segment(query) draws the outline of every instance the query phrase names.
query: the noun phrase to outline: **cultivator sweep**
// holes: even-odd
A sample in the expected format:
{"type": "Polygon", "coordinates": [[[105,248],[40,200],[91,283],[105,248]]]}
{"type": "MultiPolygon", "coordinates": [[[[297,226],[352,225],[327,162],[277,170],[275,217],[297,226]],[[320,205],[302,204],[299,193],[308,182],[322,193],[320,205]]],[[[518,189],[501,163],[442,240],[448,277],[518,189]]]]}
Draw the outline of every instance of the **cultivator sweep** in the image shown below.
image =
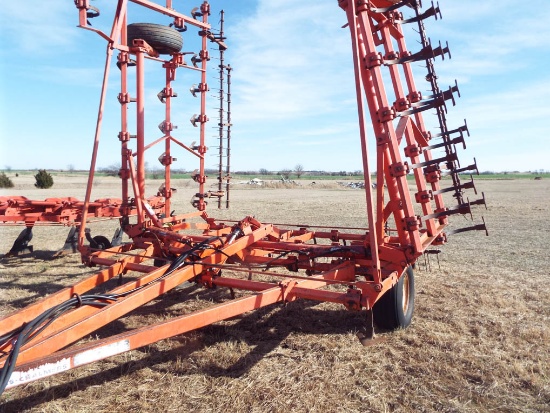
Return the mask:
{"type": "Polygon", "coordinates": [[[465,168],[459,165],[455,145],[464,143],[467,125],[450,130],[446,124],[446,105],[458,95],[457,84],[443,91],[438,85],[433,60],[450,54],[448,47],[433,47],[425,35],[423,20],[441,15],[437,5],[423,11],[419,0],[388,1],[338,0],[348,20],[351,40],[365,184],[366,218],[354,228],[323,227],[264,223],[250,217],[232,221],[214,219],[206,213],[206,199],[222,197],[223,193],[205,191],[205,128],[209,119],[206,113],[208,42],[223,43],[223,39],[212,32],[208,19],[211,7],[206,1],[188,16],[175,11],[171,0],[163,6],[148,0],[119,0],[110,35],[91,27],[88,20],[99,13],[85,0],[76,0],[81,28],[99,33],[108,43],[95,143],[85,201],[81,205],[78,247],[84,264],[103,268],[94,275],[0,320],[0,345],[3,367],[0,377],[0,390],[55,374],[276,303],[287,303],[299,298],[340,304],[352,311],[365,311],[366,327],[361,337],[364,342],[374,336],[374,323],[387,330],[409,326],[414,306],[414,286],[413,265],[431,246],[445,244],[449,234],[471,230],[486,230],[485,223],[449,231],[449,217],[455,214],[471,214],[472,205],[484,204],[484,199],[468,201],[463,191],[475,188],[472,181],[461,183],[461,174],[478,169],[475,163],[465,168]],[[122,84],[118,99],[121,105],[121,161],[122,201],[108,213],[120,218],[121,228],[131,241],[101,250],[85,243],[88,217],[104,207],[90,201],[102,116],[112,54],[116,49],[122,84]],[[229,288],[231,300],[106,338],[77,343],[95,331],[188,281],[210,288],[229,288]],[[200,112],[190,119],[199,129],[198,145],[186,146],[172,136],[171,100],[176,97],[175,74],[178,69],[194,70],[201,79],[192,90],[200,99],[200,112]],[[192,201],[195,211],[179,214],[171,212],[170,168],[173,161],[171,143],[191,153],[200,162],[194,179],[199,189],[192,201]],[[144,124],[144,60],[156,61],[167,73],[159,98],[166,106],[162,138],[146,143],[144,124]],[[158,204],[145,197],[144,151],[163,143],[162,163],[165,167],[165,184],[158,204]],[[128,2],[169,17],[172,27],[141,23],[129,24],[128,2]],[[188,66],[181,51],[181,34],[188,26],[197,30],[202,46],[188,66]],[[432,94],[424,96],[414,82],[412,63],[426,62],[432,94]],[[412,53],[406,46],[403,25],[417,25],[422,49],[412,53]],[[370,116],[374,133],[376,170],[368,163],[367,120],[370,116]],[[428,110],[436,112],[440,126],[436,134],[427,130],[421,114],[428,110]],[[136,114],[136,136],[130,133],[128,114],[133,109],[136,114]],[[443,196],[450,191],[459,205],[446,208],[443,196]],[[130,69],[136,72],[135,94],[131,92],[127,79],[130,69]],[[118,277],[120,285],[108,291],[103,284],[118,277]]]}

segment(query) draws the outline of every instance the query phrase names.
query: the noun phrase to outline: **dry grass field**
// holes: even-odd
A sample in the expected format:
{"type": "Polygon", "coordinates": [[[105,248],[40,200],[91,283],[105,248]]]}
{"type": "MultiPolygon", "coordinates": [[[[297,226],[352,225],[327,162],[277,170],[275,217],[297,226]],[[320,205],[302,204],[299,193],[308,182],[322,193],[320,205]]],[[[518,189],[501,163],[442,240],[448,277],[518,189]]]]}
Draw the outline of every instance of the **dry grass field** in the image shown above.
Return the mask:
{"type": "MultiPolygon", "coordinates": [[[[416,270],[416,311],[410,328],[391,333],[379,331],[371,347],[362,347],[354,334],[363,327],[363,314],[348,312],[340,306],[302,301],[271,307],[90,365],[6,391],[0,400],[0,412],[280,412],[550,412],[550,180],[477,181],[478,189],[486,193],[489,210],[476,209],[476,219],[484,215],[491,234],[472,232],[454,235],[443,249],[439,264],[433,256],[428,267],[421,259],[416,270]]],[[[239,219],[250,214],[265,222],[349,226],[364,226],[364,191],[341,188],[333,183],[310,185],[305,182],[295,188],[254,188],[236,185],[231,194],[231,210],[209,208],[210,216],[239,219]]],[[[43,227],[34,229],[34,255],[9,258],[0,255],[0,315],[4,315],[74,282],[93,271],[80,265],[78,254],[51,260],[51,255],[62,246],[68,229],[60,227],[43,227]]],[[[100,337],[229,297],[226,290],[209,291],[188,286],[172,292],[97,332],[100,337]]],[[[32,176],[16,178],[14,189],[1,191],[0,195],[21,195],[33,199],[68,196],[84,199],[85,178],[76,176],[56,177],[53,189],[35,190],[32,176]]],[[[102,178],[95,184],[93,198],[118,197],[118,179],[102,178]]],[[[190,211],[189,202],[194,190],[186,181],[176,182],[177,212],[190,211]]],[[[7,252],[21,228],[2,226],[0,252],[7,252]]],[[[111,236],[115,222],[92,227],[95,235],[111,236]]],[[[472,224],[459,215],[452,220],[456,228],[472,224]]]]}

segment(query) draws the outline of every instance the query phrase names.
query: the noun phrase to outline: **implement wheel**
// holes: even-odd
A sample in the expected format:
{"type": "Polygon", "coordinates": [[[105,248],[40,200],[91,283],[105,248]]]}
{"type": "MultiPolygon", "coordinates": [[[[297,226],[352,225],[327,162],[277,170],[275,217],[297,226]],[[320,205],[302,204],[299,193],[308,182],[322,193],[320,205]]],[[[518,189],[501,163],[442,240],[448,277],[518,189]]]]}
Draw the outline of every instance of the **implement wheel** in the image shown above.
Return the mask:
{"type": "Polygon", "coordinates": [[[111,243],[106,237],[99,235],[92,238],[95,244],[94,246],[93,243],[90,243],[92,247],[97,249],[104,250],[112,247],[111,243]]]}
{"type": "Polygon", "coordinates": [[[180,33],[176,30],[170,27],[151,23],[135,23],[127,25],[127,38],[128,44],[131,48],[133,40],[142,39],[160,54],[171,54],[178,53],[181,51],[183,44],[183,39],[180,33]]]}
{"type": "Polygon", "coordinates": [[[375,324],[381,328],[391,330],[408,327],[411,323],[414,309],[415,296],[414,277],[412,267],[409,266],[404,272],[395,285],[380,298],[373,308],[373,315],[375,324]]]}

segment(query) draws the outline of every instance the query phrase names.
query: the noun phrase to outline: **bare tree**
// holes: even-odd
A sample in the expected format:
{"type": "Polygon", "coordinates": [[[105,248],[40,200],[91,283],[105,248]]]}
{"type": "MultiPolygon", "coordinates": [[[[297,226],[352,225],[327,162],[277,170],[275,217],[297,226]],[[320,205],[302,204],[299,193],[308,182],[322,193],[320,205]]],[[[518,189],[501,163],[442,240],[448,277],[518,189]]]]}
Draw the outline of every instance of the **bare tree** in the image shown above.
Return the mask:
{"type": "Polygon", "coordinates": [[[299,164],[297,164],[294,169],[294,171],[298,179],[304,174],[304,169],[303,165],[299,164]]]}
{"type": "Polygon", "coordinates": [[[114,163],[107,167],[98,170],[108,176],[118,176],[121,168],[121,166],[120,162],[118,163],[114,163]]]}
{"type": "Polygon", "coordinates": [[[284,169],[279,172],[283,179],[287,180],[289,179],[292,172],[290,169],[284,169]]]}

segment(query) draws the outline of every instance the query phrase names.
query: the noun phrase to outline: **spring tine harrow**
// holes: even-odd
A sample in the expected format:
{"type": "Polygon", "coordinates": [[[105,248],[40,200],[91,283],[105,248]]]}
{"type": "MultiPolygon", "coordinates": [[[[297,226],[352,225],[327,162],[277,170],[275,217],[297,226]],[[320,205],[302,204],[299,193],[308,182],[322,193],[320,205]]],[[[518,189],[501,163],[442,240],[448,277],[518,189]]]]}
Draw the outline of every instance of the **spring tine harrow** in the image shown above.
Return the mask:
{"type": "Polygon", "coordinates": [[[472,176],[470,175],[471,180],[470,181],[465,183],[461,183],[458,187],[453,186],[453,187],[446,188],[438,190],[433,192],[434,195],[450,192],[452,192],[458,190],[473,189],[475,194],[477,194],[477,192],[474,181],[472,176]]]}

